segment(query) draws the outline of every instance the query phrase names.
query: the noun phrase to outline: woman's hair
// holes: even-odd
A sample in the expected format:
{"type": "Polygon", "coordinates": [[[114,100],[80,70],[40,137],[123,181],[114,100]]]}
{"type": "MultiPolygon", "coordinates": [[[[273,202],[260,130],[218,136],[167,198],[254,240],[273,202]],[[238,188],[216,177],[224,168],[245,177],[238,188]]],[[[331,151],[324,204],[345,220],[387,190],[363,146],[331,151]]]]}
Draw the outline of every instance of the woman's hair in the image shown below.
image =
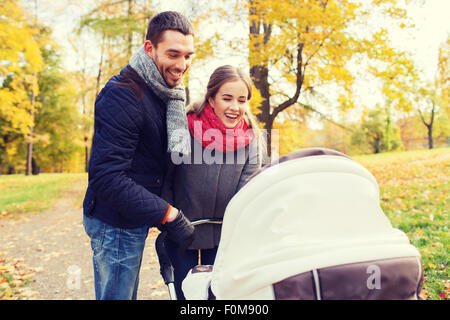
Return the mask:
{"type": "MultiPolygon", "coordinates": [[[[221,86],[228,82],[232,82],[242,80],[245,84],[248,90],[247,102],[252,98],[252,82],[250,77],[239,68],[229,65],[223,65],[225,66],[218,67],[212,74],[207,85],[207,90],[203,99],[187,106],[186,112],[191,113],[193,112],[200,115],[208,102],[209,97],[214,99],[221,86]]],[[[264,140],[256,118],[248,107],[244,113],[244,118],[248,125],[253,131],[255,137],[258,143],[258,148],[263,148],[264,140]]]]}
{"type": "MultiPolygon", "coordinates": [[[[245,84],[247,88],[248,92],[247,101],[251,100],[252,94],[252,83],[250,77],[239,69],[230,65],[223,65],[225,66],[218,67],[212,74],[207,85],[207,91],[203,99],[199,101],[193,103],[187,106],[187,113],[193,112],[200,115],[208,102],[209,97],[214,99],[221,86],[228,82],[232,82],[242,80],[245,84]]],[[[252,114],[248,107],[244,113],[244,117],[250,128],[257,127],[257,123],[255,118],[252,114]]]]}

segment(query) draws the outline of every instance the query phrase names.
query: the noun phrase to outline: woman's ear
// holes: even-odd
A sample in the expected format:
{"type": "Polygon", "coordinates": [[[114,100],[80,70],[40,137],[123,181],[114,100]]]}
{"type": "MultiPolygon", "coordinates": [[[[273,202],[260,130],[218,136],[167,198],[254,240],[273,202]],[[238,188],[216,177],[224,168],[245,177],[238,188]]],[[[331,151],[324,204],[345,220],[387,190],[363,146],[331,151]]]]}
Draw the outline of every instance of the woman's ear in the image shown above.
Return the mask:
{"type": "Polygon", "coordinates": [[[212,97],[208,97],[208,102],[210,105],[213,110],[214,108],[214,99],[212,97]]]}

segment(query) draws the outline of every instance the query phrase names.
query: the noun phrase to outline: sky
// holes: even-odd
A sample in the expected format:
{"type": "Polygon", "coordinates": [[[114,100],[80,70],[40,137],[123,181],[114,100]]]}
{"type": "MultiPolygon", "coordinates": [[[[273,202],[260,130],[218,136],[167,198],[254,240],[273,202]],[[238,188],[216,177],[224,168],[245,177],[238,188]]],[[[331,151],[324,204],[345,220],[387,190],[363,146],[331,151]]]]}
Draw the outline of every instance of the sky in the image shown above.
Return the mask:
{"type": "MultiPolygon", "coordinates": [[[[450,0],[410,0],[407,6],[407,13],[416,27],[411,30],[405,30],[393,28],[389,30],[394,46],[410,52],[417,66],[422,72],[422,79],[432,81],[436,75],[438,56],[438,49],[450,33],[450,20],[448,16],[450,9],[450,0]]],[[[30,0],[31,4],[37,1],[39,9],[38,18],[45,21],[53,27],[55,37],[62,47],[64,60],[68,70],[76,70],[79,66],[78,54],[72,45],[71,35],[80,15],[89,8],[85,6],[81,8],[75,5],[66,6],[65,1],[30,0]]],[[[231,64],[242,67],[248,65],[245,56],[238,52],[229,56],[211,57],[203,66],[193,67],[191,71],[192,76],[191,91],[193,100],[197,99],[202,95],[210,74],[217,67],[224,64],[231,64]]],[[[163,1],[165,0],[154,1],[158,10],[175,10],[187,14],[186,1],[179,0],[163,1]]],[[[221,24],[219,19],[215,25],[207,29],[211,32],[214,27],[220,30],[226,29],[228,38],[246,32],[244,24],[232,26],[221,24]]],[[[95,65],[98,60],[98,46],[93,38],[86,38],[82,40],[89,45],[91,59],[95,65]]],[[[89,3],[90,0],[66,0],[69,4],[84,3],[89,3]]],[[[371,95],[369,85],[366,89],[362,89],[361,95],[371,95]]]]}
{"type": "Polygon", "coordinates": [[[402,32],[396,32],[392,34],[393,40],[396,45],[411,52],[418,66],[424,73],[429,80],[434,79],[437,70],[438,52],[439,46],[446,41],[447,36],[450,35],[450,20],[449,16],[450,10],[450,0],[428,0],[426,1],[418,1],[411,3],[408,7],[408,14],[412,19],[416,27],[410,33],[402,32]]]}

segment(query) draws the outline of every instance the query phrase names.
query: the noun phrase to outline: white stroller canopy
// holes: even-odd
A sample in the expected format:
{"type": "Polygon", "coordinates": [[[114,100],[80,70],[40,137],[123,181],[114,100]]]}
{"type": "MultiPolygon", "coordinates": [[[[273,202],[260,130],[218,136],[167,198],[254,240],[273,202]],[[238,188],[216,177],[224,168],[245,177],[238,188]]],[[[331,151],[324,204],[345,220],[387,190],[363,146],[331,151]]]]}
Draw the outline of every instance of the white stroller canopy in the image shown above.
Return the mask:
{"type": "Polygon", "coordinates": [[[291,153],[288,158],[280,158],[280,163],[266,168],[254,176],[231,200],[226,210],[223,225],[221,239],[212,275],[212,290],[218,299],[273,299],[272,284],[294,275],[314,269],[349,263],[367,261],[393,257],[420,256],[416,248],[410,244],[408,238],[402,231],[393,228],[380,207],[378,185],[373,175],[360,164],[335,151],[324,149],[306,149],[296,153],[291,153]],[[312,150],[318,155],[304,157],[312,150]]]}

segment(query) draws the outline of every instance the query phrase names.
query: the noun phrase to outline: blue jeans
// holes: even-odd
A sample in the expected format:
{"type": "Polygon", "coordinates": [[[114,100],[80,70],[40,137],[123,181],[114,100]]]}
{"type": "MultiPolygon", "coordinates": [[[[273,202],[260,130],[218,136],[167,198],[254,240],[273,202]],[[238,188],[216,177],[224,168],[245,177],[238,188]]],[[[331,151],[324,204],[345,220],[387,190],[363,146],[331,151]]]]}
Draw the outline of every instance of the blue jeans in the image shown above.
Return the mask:
{"type": "MultiPolygon", "coordinates": [[[[184,294],[183,294],[181,286],[182,282],[185,278],[190,269],[198,265],[198,258],[199,254],[198,250],[186,250],[181,255],[177,244],[167,239],[165,243],[165,246],[173,267],[174,269],[174,284],[177,297],[178,300],[185,300],[184,294]]],[[[200,254],[201,256],[201,265],[213,265],[214,263],[217,252],[217,247],[210,249],[202,249],[200,254]]]]}
{"type": "Polygon", "coordinates": [[[145,242],[149,231],[149,227],[142,227],[131,229],[123,229],[113,227],[95,218],[84,215],[83,222],[85,230],[91,240],[91,245],[93,253],[93,259],[95,290],[96,300],[136,300],[139,280],[139,274],[145,242]]]}

